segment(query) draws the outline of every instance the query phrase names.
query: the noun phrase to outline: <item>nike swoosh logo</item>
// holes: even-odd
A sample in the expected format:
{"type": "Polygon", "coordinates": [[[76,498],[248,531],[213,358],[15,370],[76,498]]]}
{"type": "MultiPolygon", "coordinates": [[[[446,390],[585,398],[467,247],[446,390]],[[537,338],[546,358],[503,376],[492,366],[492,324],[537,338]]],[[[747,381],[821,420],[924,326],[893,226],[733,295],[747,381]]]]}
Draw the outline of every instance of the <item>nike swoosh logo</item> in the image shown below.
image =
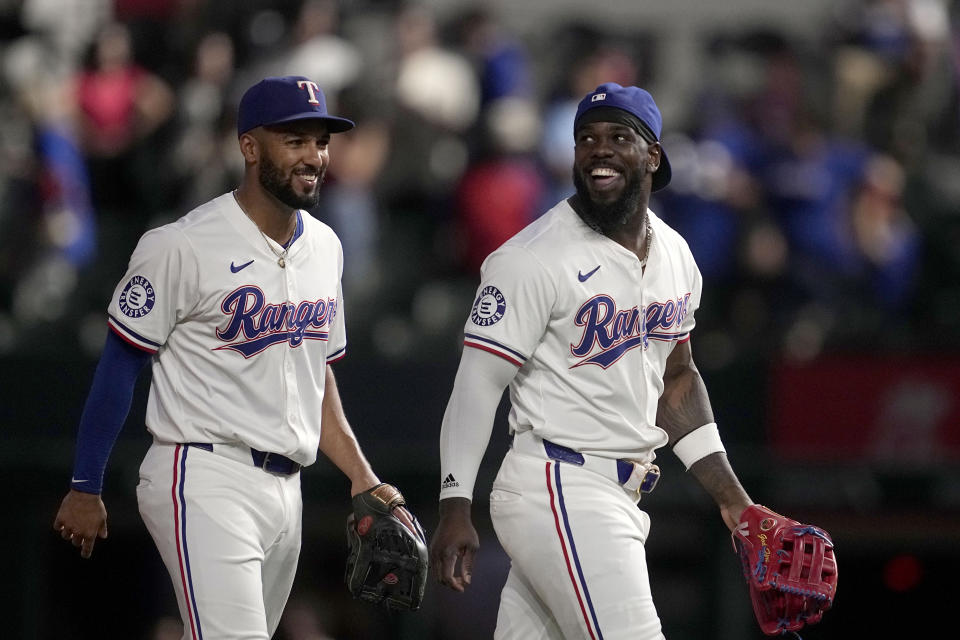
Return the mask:
{"type": "Polygon", "coordinates": [[[599,269],[601,265],[599,265],[590,271],[586,275],[578,271],[578,278],[580,282],[585,282],[599,269]]]}
{"type": "Polygon", "coordinates": [[[71,483],[75,484],[88,482],[88,480],[84,479],[82,480],[74,478],[72,478],[71,481],[71,483]]]}
{"type": "Polygon", "coordinates": [[[231,262],[230,269],[232,273],[237,273],[248,266],[254,262],[253,259],[248,262],[238,266],[235,266],[233,262],[231,262]]]}

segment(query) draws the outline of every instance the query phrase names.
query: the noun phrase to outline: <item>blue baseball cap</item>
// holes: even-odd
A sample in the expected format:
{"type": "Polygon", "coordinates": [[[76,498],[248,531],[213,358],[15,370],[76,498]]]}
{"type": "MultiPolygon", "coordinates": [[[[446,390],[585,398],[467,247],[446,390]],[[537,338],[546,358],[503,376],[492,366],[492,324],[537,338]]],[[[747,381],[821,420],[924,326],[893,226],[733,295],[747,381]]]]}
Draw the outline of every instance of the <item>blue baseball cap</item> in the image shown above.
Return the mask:
{"type": "MultiPolygon", "coordinates": [[[[633,86],[624,87],[616,83],[609,82],[599,85],[595,90],[585,96],[579,103],[574,121],[574,134],[580,125],[581,117],[590,110],[604,107],[622,110],[637,118],[648,135],[659,143],[662,131],[662,116],[650,93],[640,88],[633,86]]],[[[652,191],[657,191],[667,186],[672,176],[671,166],[661,142],[661,159],[659,167],[652,177],[652,191]]]]}
{"type": "Polygon", "coordinates": [[[265,126],[300,120],[312,119],[326,121],[329,133],[343,132],[353,128],[355,123],[347,119],[331,115],[327,112],[326,101],[323,92],[316,83],[302,76],[286,76],[284,77],[267,77],[250,87],[241,98],[238,111],[238,136],[258,126],[265,126]]]}

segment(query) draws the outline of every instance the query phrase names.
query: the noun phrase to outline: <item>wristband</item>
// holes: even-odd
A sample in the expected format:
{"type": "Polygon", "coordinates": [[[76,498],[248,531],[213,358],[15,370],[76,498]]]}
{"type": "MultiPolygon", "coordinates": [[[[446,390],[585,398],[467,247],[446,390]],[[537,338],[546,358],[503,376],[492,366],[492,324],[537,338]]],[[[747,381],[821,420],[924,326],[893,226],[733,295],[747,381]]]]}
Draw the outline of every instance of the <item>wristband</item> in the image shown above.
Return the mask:
{"type": "Polygon", "coordinates": [[[683,463],[687,470],[696,462],[710,454],[720,452],[725,453],[725,449],[719,434],[716,422],[711,422],[695,429],[682,437],[673,447],[673,452],[683,463]]]}

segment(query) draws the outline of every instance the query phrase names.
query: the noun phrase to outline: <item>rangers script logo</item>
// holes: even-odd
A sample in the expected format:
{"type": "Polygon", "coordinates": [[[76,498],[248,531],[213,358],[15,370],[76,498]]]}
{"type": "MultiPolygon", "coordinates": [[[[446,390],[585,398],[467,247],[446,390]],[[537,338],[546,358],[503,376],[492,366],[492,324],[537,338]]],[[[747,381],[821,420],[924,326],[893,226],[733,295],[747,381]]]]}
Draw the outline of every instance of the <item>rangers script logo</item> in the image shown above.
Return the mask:
{"type": "Polygon", "coordinates": [[[624,310],[618,310],[612,297],[605,294],[595,296],[584,303],[574,316],[575,325],[584,327],[580,342],[570,345],[572,355],[582,359],[569,368],[573,368],[586,364],[594,364],[606,369],[614,363],[628,351],[638,347],[646,349],[651,339],[669,342],[679,340],[686,336],[685,332],[670,331],[681,326],[688,313],[690,292],[676,299],[663,302],[652,302],[641,310],[637,306],[624,310]],[[597,346],[600,351],[593,353],[597,346]]]}
{"type": "Polygon", "coordinates": [[[230,317],[226,327],[216,331],[217,338],[228,343],[213,350],[227,349],[236,351],[248,358],[276,344],[288,343],[290,347],[298,347],[306,340],[329,340],[327,328],[334,320],[337,310],[336,298],[319,299],[315,301],[285,302],[278,304],[267,304],[262,290],[255,286],[245,285],[227,295],[221,305],[221,311],[230,317]],[[242,333],[243,339],[237,340],[242,333]]]}

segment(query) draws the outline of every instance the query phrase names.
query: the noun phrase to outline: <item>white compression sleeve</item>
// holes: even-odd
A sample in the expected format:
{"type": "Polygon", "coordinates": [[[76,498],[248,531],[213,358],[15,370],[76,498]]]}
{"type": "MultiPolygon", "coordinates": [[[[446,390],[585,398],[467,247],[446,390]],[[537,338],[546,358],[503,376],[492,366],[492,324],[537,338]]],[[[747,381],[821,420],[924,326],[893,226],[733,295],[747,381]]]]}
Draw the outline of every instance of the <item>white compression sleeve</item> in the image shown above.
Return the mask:
{"type": "Polygon", "coordinates": [[[443,418],[440,437],[441,485],[440,498],[464,497],[472,500],[477,473],[491,436],[495,415],[505,388],[515,376],[518,370],[517,366],[495,355],[475,348],[465,347],[461,359],[450,398],[443,418]]]}

